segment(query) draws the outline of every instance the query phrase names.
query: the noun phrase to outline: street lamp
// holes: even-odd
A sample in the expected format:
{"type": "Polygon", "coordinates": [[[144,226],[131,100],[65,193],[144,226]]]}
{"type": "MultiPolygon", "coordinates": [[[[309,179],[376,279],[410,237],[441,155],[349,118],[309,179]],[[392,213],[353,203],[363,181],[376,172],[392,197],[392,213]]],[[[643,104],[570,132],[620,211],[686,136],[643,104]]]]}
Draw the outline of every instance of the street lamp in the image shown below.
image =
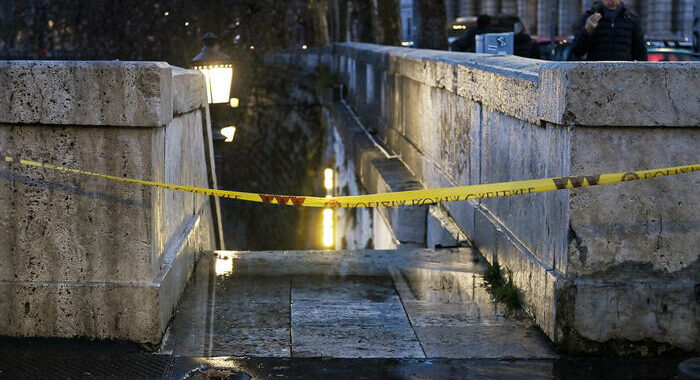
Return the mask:
{"type": "Polygon", "coordinates": [[[199,70],[205,75],[208,100],[209,104],[220,103],[228,103],[233,75],[233,71],[229,56],[219,51],[216,45],[219,37],[208,31],[201,39],[205,45],[198,55],[192,61],[195,69],[199,70]]]}
{"type": "Polygon", "coordinates": [[[221,174],[225,142],[232,142],[236,127],[218,129],[223,125],[231,124],[227,117],[224,107],[228,108],[231,87],[233,76],[233,71],[229,56],[217,49],[218,37],[211,32],[207,32],[201,39],[204,46],[198,55],[192,59],[193,68],[202,72],[205,78],[207,96],[212,123],[215,164],[218,178],[223,178],[221,174]]]}

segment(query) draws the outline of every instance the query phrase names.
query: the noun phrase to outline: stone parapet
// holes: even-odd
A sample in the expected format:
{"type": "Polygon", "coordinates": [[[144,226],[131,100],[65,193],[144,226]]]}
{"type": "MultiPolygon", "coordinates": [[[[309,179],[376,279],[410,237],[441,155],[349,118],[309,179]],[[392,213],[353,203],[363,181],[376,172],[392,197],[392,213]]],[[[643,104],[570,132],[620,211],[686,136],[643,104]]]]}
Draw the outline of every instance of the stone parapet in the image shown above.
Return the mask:
{"type": "MultiPolygon", "coordinates": [[[[277,58],[280,62],[308,71],[321,64],[328,66],[346,86],[346,98],[359,120],[423,187],[430,188],[647,169],[700,163],[699,63],[555,63],[522,58],[419,50],[361,44],[339,44],[327,49],[277,58]]],[[[622,352],[655,353],[672,346],[688,350],[698,349],[698,308],[694,298],[698,281],[698,251],[692,249],[700,240],[696,216],[700,213],[694,193],[700,182],[696,173],[648,181],[442,205],[461,231],[466,233],[488,260],[511,269],[526,309],[552,341],[570,352],[599,352],[611,348],[622,352]]],[[[353,167],[361,182],[371,176],[355,158],[353,167]]],[[[347,122],[335,117],[335,128],[342,129],[347,122]]],[[[427,231],[440,224],[426,218],[427,231]]],[[[426,234],[426,242],[435,242],[426,234]]]]}
{"type": "Polygon", "coordinates": [[[599,63],[553,62],[540,67],[539,119],[553,123],[567,125],[613,127],[697,127],[700,123],[700,113],[697,108],[700,103],[700,71],[696,62],[629,62],[599,63]]]}
{"type": "MultiPolygon", "coordinates": [[[[0,336],[76,337],[128,340],[145,343],[159,342],[192,270],[198,251],[217,249],[221,231],[218,207],[208,196],[173,191],[3,162],[0,168],[0,203],[6,206],[0,220],[0,336]]],[[[209,188],[215,181],[211,150],[211,135],[203,76],[199,72],[177,68],[164,63],[136,62],[76,62],[0,61],[0,82],[9,95],[0,99],[0,154],[117,176],[209,188]]]]}
{"type": "Polygon", "coordinates": [[[0,88],[4,93],[0,98],[0,123],[9,123],[61,125],[97,125],[134,127],[163,126],[169,123],[173,118],[172,89],[172,67],[162,62],[78,61],[0,61],[0,88]]]}
{"type": "Polygon", "coordinates": [[[173,114],[176,115],[184,114],[194,110],[206,107],[208,102],[205,85],[202,76],[199,72],[192,70],[188,70],[173,66],[172,71],[173,89],[172,93],[173,101],[173,114]]]}

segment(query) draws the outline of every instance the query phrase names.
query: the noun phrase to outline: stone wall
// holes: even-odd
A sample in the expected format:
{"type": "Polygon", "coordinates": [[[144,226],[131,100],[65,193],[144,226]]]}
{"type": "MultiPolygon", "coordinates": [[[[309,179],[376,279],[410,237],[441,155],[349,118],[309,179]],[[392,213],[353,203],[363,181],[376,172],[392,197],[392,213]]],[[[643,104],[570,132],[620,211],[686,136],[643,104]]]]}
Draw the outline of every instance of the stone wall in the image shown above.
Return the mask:
{"type": "MultiPolygon", "coordinates": [[[[357,130],[357,124],[335,116],[333,126],[338,130],[356,173],[366,192],[382,192],[400,188],[376,186],[378,179],[393,177],[378,170],[388,160],[404,168],[405,173],[391,179],[395,184],[410,183],[419,189],[586,174],[607,173],[700,163],[700,93],[700,63],[555,63],[508,56],[494,56],[408,49],[361,44],[342,44],[323,51],[294,56],[279,56],[282,61],[306,68],[322,63],[336,71],[347,89],[346,101],[362,123],[394,158],[380,157],[380,150],[357,130]]],[[[670,346],[691,350],[699,347],[698,251],[693,248],[700,240],[698,201],[693,191],[700,183],[697,173],[647,181],[434,206],[418,215],[399,210],[379,209],[385,215],[403,215],[399,220],[387,218],[394,238],[421,225],[426,244],[454,245],[465,241],[464,233],[488,259],[511,269],[526,309],[549,337],[562,348],[574,352],[598,352],[611,347],[621,352],[636,350],[643,353],[660,352],[670,346]]],[[[329,108],[344,110],[341,102],[329,102],[329,108]]]]}
{"type": "MultiPolygon", "coordinates": [[[[127,340],[145,343],[159,342],[195,263],[197,252],[216,249],[221,233],[217,200],[205,196],[160,189],[3,162],[0,166],[0,283],[0,335],[35,337],[78,337],[127,340]]],[[[117,176],[204,187],[217,186],[213,169],[211,132],[202,75],[195,71],[185,70],[162,63],[127,62],[3,61],[0,68],[0,154],[117,176]]]]}

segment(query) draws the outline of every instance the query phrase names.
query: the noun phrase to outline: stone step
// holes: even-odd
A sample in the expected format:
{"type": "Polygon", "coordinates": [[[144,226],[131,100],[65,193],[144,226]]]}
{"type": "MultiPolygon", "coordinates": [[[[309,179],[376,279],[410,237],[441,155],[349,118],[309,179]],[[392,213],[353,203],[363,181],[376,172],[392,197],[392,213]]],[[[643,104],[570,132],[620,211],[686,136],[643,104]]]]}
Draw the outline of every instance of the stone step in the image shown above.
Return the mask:
{"type": "Polygon", "coordinates": [[[444,270],[474,273],[480,273],[486,268],[484,262],[477,259],[479,257],[472,248],[428,249],[413,249],[386,250],[308,251],[215,251],[218,257],[217,261],[225,265],[226,260],[232,260],[231,265],[239,275],[279,276],[292,275],[356,276],[391,276],[391,268],[420,268],[431,269],[435,271],[444,270]]]}

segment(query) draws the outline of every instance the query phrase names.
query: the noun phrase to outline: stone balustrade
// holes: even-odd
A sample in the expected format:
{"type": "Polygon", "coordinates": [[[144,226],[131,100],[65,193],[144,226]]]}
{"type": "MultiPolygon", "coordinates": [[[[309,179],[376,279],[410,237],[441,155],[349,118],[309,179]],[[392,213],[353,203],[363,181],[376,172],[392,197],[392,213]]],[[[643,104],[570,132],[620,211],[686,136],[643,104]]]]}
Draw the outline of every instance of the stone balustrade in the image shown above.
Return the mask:
{"type": "MultiPolygon", "coordinates": [[[[277,54],[271,61],[308,71],[324,65],[345,85],[347,107],[340,102],[328,102],[326,117],[340,184],[351,190],[347,195],[415,188],[430,188],[669,167],[700,163],[700,63],[624,63],[550,62],[514,57],[409,49],[363,44],[338,44],[331,48],[302,54],[277,54]],[[389,153],[385,156],[362,130],[362,124],[389,153]]],[[[619,351],[660,352],[672,345],[690,351],[699,347],[697,287],[699,282],[700,204],[696,193],[700,180],[699,174],[687,174],[654,180],[493,199],[443,204],[437,207],[378,209],[367,215],[362,211],[341,211],[352,218],[340,221],[345,241],[360,245],[370,241],[378,248],[423,245],[455,245],[469,238],[488,259],[509,269],[522,296],[525,309],[553,342],[570,352],[598,352],[612,346],[619,351]]]]}
{"type": "MultiPolygon", "coordinates": [[[[73,337],[126,340],[152,344],[159,342],[193,268],[198,252],[217,248],[221,233],[217,200],[209,197],[2,162],[0,169],[0,335],[31,337],[73,337]]],[[[211,132],[203,77],[200,73],[154,62],[117,62],[0,61],[0,154],[117,176],[204,187],[216,186],[213,165],[211,132]]]]}

